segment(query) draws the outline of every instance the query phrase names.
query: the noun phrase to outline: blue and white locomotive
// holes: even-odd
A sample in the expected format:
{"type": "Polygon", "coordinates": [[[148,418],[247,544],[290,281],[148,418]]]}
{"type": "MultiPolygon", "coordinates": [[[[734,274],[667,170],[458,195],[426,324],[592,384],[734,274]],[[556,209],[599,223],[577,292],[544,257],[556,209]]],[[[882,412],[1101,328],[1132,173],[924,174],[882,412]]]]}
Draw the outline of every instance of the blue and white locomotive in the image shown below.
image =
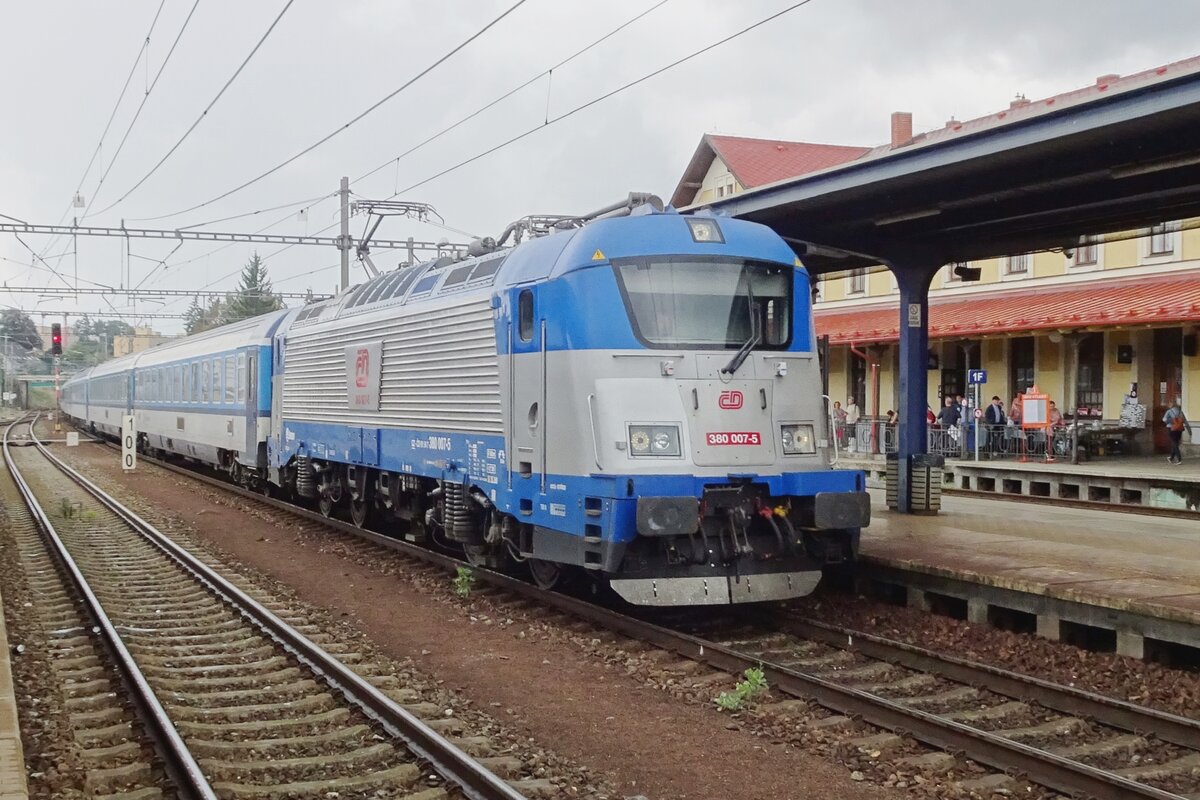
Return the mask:
{"type": "Polygon", "coordinates": [[[64,411],[105,432],[88,395],[99,380],[127,371],[126,389],[144,446],[218,465],[246,483],[307,498],[328,515],[345,509],[355,524],[402,530],[408,538],[463,549],[470,561],[499,568],[524,563],[538,584],[551,585],[568,576],[593,575],[634,605],[704,605],[784,599],[811,593],[825,564],[852,560],[871,509],[860,471],[831,469],[810,304],[810,279],[786,243],[765,226],[737,220],[659,212],[644,204],[623,216],[558,222],[550,233],[507,248],[477,242],[473,257],[440,259],[391,271],[319,304],[273,314],[187,339],[76,376],[65,386],[64,411]]]}

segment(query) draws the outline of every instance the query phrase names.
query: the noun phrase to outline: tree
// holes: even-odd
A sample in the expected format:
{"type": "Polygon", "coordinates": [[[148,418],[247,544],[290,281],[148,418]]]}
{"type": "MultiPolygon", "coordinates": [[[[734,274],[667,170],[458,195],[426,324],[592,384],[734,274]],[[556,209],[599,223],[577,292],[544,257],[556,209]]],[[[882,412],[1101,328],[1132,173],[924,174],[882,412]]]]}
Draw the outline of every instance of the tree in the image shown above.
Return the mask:
{"type": "Polygon", "coordinates": [[[185,312],[185,330],[188,335],[199,333],[216,327],[224,323],[222,318],[225,307],[220,299],[216,299],[209,305],[205,306],[201,305],[198,298],[194,298],[185,312]]]}
{"type": "Polygon", "coordinates": [[[73,340],[69,340],[68,344],[72,345],[85,342],[103,344],[104,358],[112,357],[114,351],[114,341],[116,336],[130,336],[136,333],[132,325],[120,320],[91,320],[89,316],[85,314],[74,323],[72,329],[74,335],[73,340]]]}
{"type": "Polygon", "coordinates": [[[106,352],[102,343],[94,339],[81,339],[77,338],[65,349],[62,355],[62,361],[65,366],[74,366],[81,367],[93,366],[102,362],[111,356],[111,348],[106,352]]]}
{"type": "Polygon", "coordinates": [[[6,339],[8,347],[19,348],[25,351],[42,351],[42,340],[36,325],[28,315],[17,309],[5,309],[0,312],[0,347],[6,346],[1,342],[6,339]]]}
{"type": "Polygon", "coordinates": [[[221,317],[221,324],[231,323],[281,309],[285,306],[280,299],[272,294],[272,286],[261,258],[256,251],[243,269],[238,290],[229,296],[221,317]]]}

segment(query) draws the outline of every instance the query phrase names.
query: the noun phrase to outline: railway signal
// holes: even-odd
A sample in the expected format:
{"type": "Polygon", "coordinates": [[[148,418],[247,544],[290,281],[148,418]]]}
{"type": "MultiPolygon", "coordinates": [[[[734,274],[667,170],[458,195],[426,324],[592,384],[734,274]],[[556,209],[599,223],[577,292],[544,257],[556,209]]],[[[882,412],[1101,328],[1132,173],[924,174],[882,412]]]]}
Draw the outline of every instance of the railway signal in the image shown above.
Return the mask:
{"type": "Polygon", "coordinates": [[[61,355],[63,351],[62,346],[62,331],[60,323],[53,323],[51,327],[51,354],[56,356],[61,355]]]}

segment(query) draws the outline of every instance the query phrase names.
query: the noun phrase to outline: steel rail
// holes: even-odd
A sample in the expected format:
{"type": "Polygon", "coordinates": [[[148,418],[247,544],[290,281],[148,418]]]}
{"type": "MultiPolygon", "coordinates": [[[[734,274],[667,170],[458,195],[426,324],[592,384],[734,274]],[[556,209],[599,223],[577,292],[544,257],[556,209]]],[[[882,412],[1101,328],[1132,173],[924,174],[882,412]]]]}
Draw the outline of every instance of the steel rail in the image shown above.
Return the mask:
{"type": "Polygon", "coordinates": [[[1068,794],[1104,800],[1147,798],[1154,800],[1184,800],[1181,796],[957,722],[902,705],[870,693],[838,685],[832,681],[753,657],[712,641],[637,619],[569,596],[542,589],[515,578],[468,564],[464,561],[341,521],[231,484],[227,481],[155,459],[149,459],[157,466],[337,530],[451,571],[467,565],[478,580],[621,634],[718,669],[737,674],[751,667],[761,668],[773,687],[794,697],[813,701],[836,712],[861,719],[869,724],[911,737],[938,749],[962,755],[997,770],[1022,774],[1031,782],[1068,794]]]}
{"type": "MultiPolygon", "coordinates": [[[[95,625],[93,629],[116,664],[119,674],[138,710],[138,717],[152,732],[151,737],[169,777],[183,796],[200,800],[216,800],[217,796],[140,669],[84,576],[11,457],[9,442],[11,430],[31,415],[25,415],[10,423],[4,431],[2,445],[4,461],[25,503],[29,509],[51,552],[84,602],[95,625]]],[[[31,435],[38,416],[34,415],[30,425],[31,435]]]]}
{"type": "Polygon", "coordinates": [[[262,629],[349,700],[432,767],[435,772],[454,784],[471,800],[525,800],[523,795],[319,646],[216,572],[80,473],[50,453],[31,430],[31,437],[38,450],[57,468],[94,497],[173,561],[256,626],[262,629]]]}
{"type": "Polygon", "coordinates": [[[1104,725],[1140,735],[1148,734],[1188,749],[1200,751],[1200,721],[1015,672],[947,655],[906,643],[809,619],[780,615],[773,620],[781,630],[844,650],[860,652],[868,657],[923,672],[940,675],[945,678],[1026,702],[1036,703],[1059,712],[1091,718],[1104,725]]]}

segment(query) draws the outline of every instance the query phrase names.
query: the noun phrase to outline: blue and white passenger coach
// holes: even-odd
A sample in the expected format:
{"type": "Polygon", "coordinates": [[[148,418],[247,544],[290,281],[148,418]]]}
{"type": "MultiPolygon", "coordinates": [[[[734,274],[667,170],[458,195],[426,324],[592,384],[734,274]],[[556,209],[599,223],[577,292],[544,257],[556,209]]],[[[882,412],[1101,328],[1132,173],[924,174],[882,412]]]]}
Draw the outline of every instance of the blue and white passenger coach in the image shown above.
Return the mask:
{"type": "Polygon", "coordinates": [[[789,598],[812,591],[825,564],[852,559],[870,510],[861,472],[830,469],[807,274],[784,241],[766,227],[738,220],[639,212],[600,220],[462,260],[446,258],[389,272],[284,321],[273,336],[273,414],[267,441],[270,482],[316,501],[325,514],[345,505],[356,525],[407,520],[409,535],[463,548],[473,562],[498,566],[524,561],[539,584],[551,584],[568,575],[601,577],[631,603],[657,605],[719,604],[789,598]]]}

